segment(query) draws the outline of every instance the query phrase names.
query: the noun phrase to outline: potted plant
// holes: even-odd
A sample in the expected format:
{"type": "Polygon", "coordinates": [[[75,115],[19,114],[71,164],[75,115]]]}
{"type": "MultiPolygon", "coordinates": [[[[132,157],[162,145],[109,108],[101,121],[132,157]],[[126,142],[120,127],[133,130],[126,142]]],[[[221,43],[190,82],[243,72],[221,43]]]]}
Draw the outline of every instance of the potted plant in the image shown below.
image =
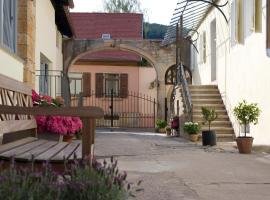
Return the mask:
{"type": "Polygon", "coordinates": [[[161,119],[157,119],[156,124],[158,131],[158,132],[163,133],[165,133],[166,132],[165,127],[167,126],[167,122],[166,121],[161,119]]]}
{"type": "Polygon", "coordinates": [[[252,103],[248,104],[245,100],[244,101],[239,103],[234,109],[234,113],[240,124],[244,126],[244,136],[239,135],[236,140],[239,152],[240,153],[248,154],[251,153],[253,140],[253,137],[247,136],[247,126],[250,124],[254,124],[255,126],[258,122],[258,118],[260,114],[260,110],[257,105],[258,104],[252,103]]]}
{"type": "Polygon", "coordinates": [[[198,141],[198,135],[199,137],[198,133],[200,132],[200,127],[199,123],[195,122],[196,123],[192,122],[185,122],[184,127],[184,131],[189,134],[189,137],[192,142],[194,142],[198,141]]]}
{"type": "Polygon", "coordinates": [[[205,107],[203,107],[201,108],[204,121],[203,124],[208,124],[209,129],[205,131],[202,131],[202,142],[203,146],[207,146],[208,145],[212,146],[216,145],[216,136],[215,131],[211,130],[211,123],[215,120],[216,120],[218,116],[215,110],[216,109],[212,109],[205,107]]]}
{"type": "Polygon", "coordinates": [[[166,126],[166,128],[165,128],[167,136],[170,136],[171,134],[171,127],[170,126],[166,126]]]}

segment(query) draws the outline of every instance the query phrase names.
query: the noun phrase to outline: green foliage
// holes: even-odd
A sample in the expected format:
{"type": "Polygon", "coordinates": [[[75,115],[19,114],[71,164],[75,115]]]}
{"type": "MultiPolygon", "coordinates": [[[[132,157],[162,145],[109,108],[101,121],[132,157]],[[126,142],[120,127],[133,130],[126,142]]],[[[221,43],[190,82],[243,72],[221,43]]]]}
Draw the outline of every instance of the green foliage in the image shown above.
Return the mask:
{"type": "Polygon", "coordinates": [[[30,169],[23,169],[15,166],[13,161],[10,169],[3,170],[1,166],[0,179],[0,199],[21,200],[31,199],[32,200],[38,200],[42,199],[47,200],[71,200],[75,199],[82,200],[90,200],[94,199],[99,200],[122,200],[127,199],[128,196],[134,196],[134,192],[142,190],[136,187],[138,187],[141,181],[135,186],[131,186],[131,184],[126,181],[127,173],[119,173],[117,166],[117,161],[112,158],[110,164],[105,161],[102,164],[94,160],[92,166],[89,164],[89,160],[79,161],[75,161],[75,163],[70,165],[65,165],[65,172],[59,173],[53,171],[50,165],[46,163],[44,163],[42,168],[38,170],[30,169]]]}
{"type": "Polygon", "coordinates": [[[166,127],[167,126],[167,122],[166,121],[161,119],[157,119],[156,124],[157,128],[162,129],[166,127]]]}
{"type": "Polygon", "coordinates": [[[165,130],[166,128],[166,131],[171,131],[171,127],[170,126],[166,126],[165,130]]]}
{"type": "Polygon", "coordinates": [[[211,109],[206,107],[201,107],[202,113],[204,119],[204,123],[208,123],[209,129],[210,132],[211,123],[218,118],[218,114],[216,113],[215,109],[211,109]]]}
{"type": "Polygon", "coordinates": [[[142,13],[140,2],[139,0],[103,0],[104,8],[106,12],[113,13],[142,13]]]}
{"type": "Polygon", "coordinates": [[[246,126],[251,123],[253,123],[255,126],[258,122],[258,118],[261,112],[256,103],[248,103],[244,100],[238,104],[239,105],[234,108],[234,113],[237,119],[238,119],[241,125],[242,123],[245,127],[245,137],[246,135],[246,126]]]}
{"type": "Polygon", "coordinates": [[[163,39],[167,30],[167,26],[165,25],[153,23],[149,23],[145,22],[144,25],[144,39],[163,39]]]}
{"type": "Polygon", "coordinates": [[[184,131],[189,134],[198,134],[200,131],[200,127],[199,123],[195,122],[196,123],[192,122],[185,122],[184,127],[184,131]]]}

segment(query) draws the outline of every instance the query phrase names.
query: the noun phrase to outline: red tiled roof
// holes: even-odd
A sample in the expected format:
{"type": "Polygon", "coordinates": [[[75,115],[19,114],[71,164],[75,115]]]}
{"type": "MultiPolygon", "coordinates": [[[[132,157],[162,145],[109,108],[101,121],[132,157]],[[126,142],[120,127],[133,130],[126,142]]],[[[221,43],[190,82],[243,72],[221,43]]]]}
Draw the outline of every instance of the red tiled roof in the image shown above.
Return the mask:
{"type": "MultiPolygon", "coordinates": [[[[135,40],[143,39],[143,23],[143,14],[125,13],[70,13],[70,15],[76,38],[85,39],[101,39],[103,34],[110,34],[112,39],[131,39],[135,40]]],[[[90,54],[83,57],[82,59],[95,60],[112,60],[139,61],[141,56],[132,53],[120,51],[103,51],[90,54]]]]}

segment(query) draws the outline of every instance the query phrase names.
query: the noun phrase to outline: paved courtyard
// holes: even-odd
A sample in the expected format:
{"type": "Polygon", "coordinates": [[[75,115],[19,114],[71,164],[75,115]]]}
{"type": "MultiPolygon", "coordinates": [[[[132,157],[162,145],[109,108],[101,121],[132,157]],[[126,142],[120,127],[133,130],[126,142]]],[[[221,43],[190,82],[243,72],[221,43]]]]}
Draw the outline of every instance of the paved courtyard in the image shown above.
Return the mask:
{"type": "Polygon", "coordinates": [[[128,181],[134,181],[143,180],[142,186],[145,190],[138,194],[136,199],[143,200],[235,200],[261,200],[270,199],[270,155],[261,153],[249,155],[240,155],[231,145],[225,144],[219,144],[219,146],[211,148],[204,148],[199,144],[193,144],[181,138],[170,138],[150,133],[139,132],[139,133],[102,130],[97,130],[96,152],[97,156],[104,158],[108,158],[112,155],[118,159],[120,169],[128,172],[128,181]]]}

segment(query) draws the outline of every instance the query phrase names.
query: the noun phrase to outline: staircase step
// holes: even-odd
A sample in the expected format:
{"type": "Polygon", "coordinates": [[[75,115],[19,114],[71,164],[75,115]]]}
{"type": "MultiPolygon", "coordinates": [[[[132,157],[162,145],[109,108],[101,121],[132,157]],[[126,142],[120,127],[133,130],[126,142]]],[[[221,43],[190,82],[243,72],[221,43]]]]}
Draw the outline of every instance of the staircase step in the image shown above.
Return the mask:
{"type": "Polygon", "coordinates": [[[191,95],[196,94],[219,94],[219,91],[216,89],[190,89],[190,93],[191,95]]]}
{"type": "MultiPolygon", "coordinates": [[[[227,121],[215,121],[211,123],[211,127],[222,127],[231,128],[232,126],[230,121],[229,120],[227,121]]],[[[203,121],[195,121],[197,122],[202,125],[200,126],[203,128],[208,128],[208,125],[207,124],[203,124],[203,121]]]]}
{"type": "Polygon", "coordinates": [[[194,106],[193,104],[193,109],[196,110],[197,109],[201,109],[201,107],[206,107],[217,110],[224,109],[225,109],[225,106],[222,104],[195,104],[194,106]]]}
{"type": "MultiPolygon", "coordinates": [[[[218,115],[227,115],[227,111],[224,109],[217,109],[215,110],[218,115]]],[[[202,113],[201,109],[193,109],[193,115],[201,115],[202,113]]]]}
{"type": "Polygon", "coordinates": [[[218,89],[217,85],[189,85],[189,88],[192,89],[218,89]]]}
{"type": "Polygon", "coordinates": [[[192,101],[193,105],[200,104],[223,104],[223,103],[222,99],[192,99],[192,101]]]}
{"type": "MultiPolygon", "coordinates": [[[[217,142],[230,142],[234,141],[234,134],[217,134],[217,142]]],[[[200,133],[199,137],[199,141],[203,140],[202,139],[201,137],[202,137],[200,133]]]]}
{"type": "Polygon", "coordinates": [[[191,93],[191,96],[192,100],[199,99],[221,99],[221,98],[220,94],[197,94],[191,93]]]}
{"type": "MultiPolygon", "coordinates": [[[[229,120],[229,119],[228,115],[218,115],[217,118],[217,120],[221,121],[222,120],[229,120]]],[[[197,115],[193,115],[193,120],[197,119],[195,120],[197,121],[203,121],[202,118],[203,120],[203,115],[201,114],[197,115]]]]}

